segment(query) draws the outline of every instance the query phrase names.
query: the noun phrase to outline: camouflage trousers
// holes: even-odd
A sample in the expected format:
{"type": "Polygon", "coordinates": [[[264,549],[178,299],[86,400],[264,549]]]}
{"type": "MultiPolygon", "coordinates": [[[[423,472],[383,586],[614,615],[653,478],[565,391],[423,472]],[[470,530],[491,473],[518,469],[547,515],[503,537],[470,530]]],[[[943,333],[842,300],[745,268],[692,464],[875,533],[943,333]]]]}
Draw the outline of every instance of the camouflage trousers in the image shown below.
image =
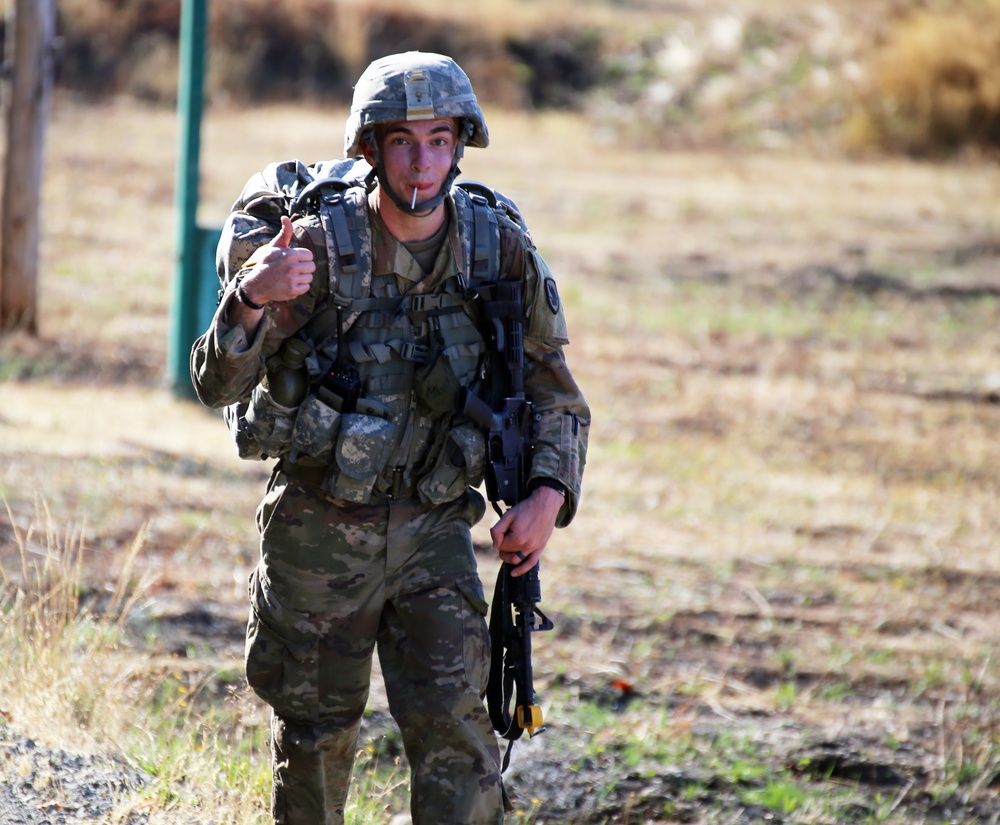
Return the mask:
{"type": "Polygon", "coordinates": [[[272,812],[277,825],[336,825],[342,823],[362,715],[368,699],[373,651],[377,648],[391,712],[400,729],[411,770],[411,814],[414,825],[496,825],[504,820],[498,746],[483,703],[490,658],[485,615],[487,610],[472,548],[470,526],[483,516],[483,500],[473,493],[449,505],[430,507],[411,500],[381,500],[363,506],[335,503],[313,488],[276,473],[257,512],[262,557],[250,580],[251,609],[246,651],[247,678],[254,691],[272,707],[273,790],[272,812]]]}

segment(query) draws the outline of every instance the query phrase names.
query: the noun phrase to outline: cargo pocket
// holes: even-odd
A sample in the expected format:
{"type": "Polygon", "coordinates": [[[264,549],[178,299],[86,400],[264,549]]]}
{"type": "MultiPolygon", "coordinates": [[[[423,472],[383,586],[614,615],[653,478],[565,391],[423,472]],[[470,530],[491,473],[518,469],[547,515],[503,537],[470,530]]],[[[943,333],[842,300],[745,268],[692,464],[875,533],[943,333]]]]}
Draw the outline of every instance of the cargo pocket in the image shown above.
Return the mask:
{"type": "Polygon", "coordinates": [[[457,580],[457,585],[463,601],[463,651],[466,682],[481,694],[485,692],[488,680],[491,654],[489,633],[486,618],[488,610],[488,605],[484,597],[482,584],[478,575],[473,575],[457,580]]]}
{"type": "Polygon", "coordinates": [[[478,487],[483,479],[486,449],[484,437],[479,429],[472,425],[461,425],[450,430],[431,470],[417,485],[421,500],[432,505],[438,505],[455,500],[469,487],[478,487]]]}
{"type": "Polygon", "coordinates": [[[319,459],[329,459],[332,454],[341,414],[315,396],[310,394],[300,407],[291,436],[292,447],[300,453],[319,459]]]}
{"type": "Polygon", "coordinates": [[[264,532],[278,508],[287,485],[279,479],[277,472],[273,472],[268,482],[265,494],[255,511],[255,524],[260,535],[264,532]]]}
{"type": "Polygon", "coordinates": [[[245,667],[248,684],[262,701],[271,706],[278,715],[287,719],[305,721],[316,720],[319,711],[318,633],[314,632],[307,618],[283,605],[277,613],[272,609],[274,596],[266,598],[259,583],[258,574],[255,570],[250,579],[250,615],[247,631],[245,654],[245,667]]]}
{"type": "Polygon", "coordinates": [[[341,415],[341,424],[336,449],[335,462],[323,485],[333,497],[354,503],[367,503],[378,475],[389,460],[394,444],[396,425],[384,418],[356,413],[341,415]]]}
{"type": "Polygon", "coordinates": [[[269,456],[274,457],[286,454],[291,444],[292,431],[298,410],[298,407],[287,407],[276,402],[265,387],[259,384],[254,388],[244,418],[247,430],[262,452],[269,456]]]}

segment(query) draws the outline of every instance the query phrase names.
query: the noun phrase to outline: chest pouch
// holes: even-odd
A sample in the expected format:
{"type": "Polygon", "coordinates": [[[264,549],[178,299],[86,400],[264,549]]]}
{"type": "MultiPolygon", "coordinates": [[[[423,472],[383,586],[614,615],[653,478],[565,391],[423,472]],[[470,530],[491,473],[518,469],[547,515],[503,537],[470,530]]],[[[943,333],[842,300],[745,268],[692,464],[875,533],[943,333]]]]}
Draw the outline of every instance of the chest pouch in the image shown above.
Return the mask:
{"type": "Polygon", "coordinates": [[[414,377],[414,391],[418,400],[426,410],[435,413],[445,413],[455,410],[460,389],[474,384],[485,349],[482,336],[469,316],[459,308],[445,313],[432,315],[428,319],[430,328],[427,361],[416,370],[414,377]]]}
{"type": "Polygon", "coordinates": [[[418,493],[423,502],[438,505],[455,500],[469,487],[477,487],[482,483],[486,454],[485,438],[479,428],[469,423],[450,428],[443,434],[444,444],[438,445],[436,461],[418,485],[418,493]]]}
{"type": "Polygon", "coordinates": [[[298,410],[296,407],[287,407],[277,402],[263,384],[258,384],[254,389],[245,413],[244,419],[246,430],[259,448],[260,452],[269,456],[280,456],[286,454],[291,444],[292,431],[298,410]]]}
{"type": "Polygon", "coordinates": [[[356,413],[349,413],[341,416],[335,458],[322,485],[334,497],[354,503],[367,503],[379,474],[390,458],[395,442],[397,427],[393,422],[379,416],[356,413]]]}
{"type": "Polygon", "coordinates": [[[461,385],[448,358],[441,352],[436,352],[432,360],[418,369],[414,377],[414,392],[421,405],[430,412],[443,413],[454,410],[461,385]]]}
{"type": "Polygon", "coordinates": [[[311,393],[302,404],[295,422],[292,434],[293,451],[322,460],[331,460],[341,413],[311,393]]]}

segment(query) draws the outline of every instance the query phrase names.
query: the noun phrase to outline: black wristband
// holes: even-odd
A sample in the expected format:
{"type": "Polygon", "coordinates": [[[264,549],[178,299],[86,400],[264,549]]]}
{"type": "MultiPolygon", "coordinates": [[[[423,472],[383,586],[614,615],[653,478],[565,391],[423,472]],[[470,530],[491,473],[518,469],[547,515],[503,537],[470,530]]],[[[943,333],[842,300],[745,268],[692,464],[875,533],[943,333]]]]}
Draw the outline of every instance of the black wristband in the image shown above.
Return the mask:
{"type": "Polygon", "coordinates": [[[245,306],[253,310],[264,310],[267,304],[259,304],[249,299],[242,286],[243,274],[236,276],[235,283],[235,294],[237,299],[245,306]]]}

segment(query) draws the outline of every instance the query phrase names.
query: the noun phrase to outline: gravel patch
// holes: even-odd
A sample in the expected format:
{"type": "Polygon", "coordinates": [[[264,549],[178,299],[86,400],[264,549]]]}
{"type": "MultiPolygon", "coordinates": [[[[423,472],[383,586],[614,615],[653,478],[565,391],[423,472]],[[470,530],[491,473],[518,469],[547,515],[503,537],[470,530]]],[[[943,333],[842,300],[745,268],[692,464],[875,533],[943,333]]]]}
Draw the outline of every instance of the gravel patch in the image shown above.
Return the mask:
{"type": "Polygon", "coordinates": [[[149,819],[145,812],[131,811],[112,816],[116,809],[133,793],[148,783],[149,777],[113,757],[100,754],[79,754],[41,745],[0,726],[0,823],[7,825],[79,825],[115,822],[119,825],[144,825],[149,819]]]}

